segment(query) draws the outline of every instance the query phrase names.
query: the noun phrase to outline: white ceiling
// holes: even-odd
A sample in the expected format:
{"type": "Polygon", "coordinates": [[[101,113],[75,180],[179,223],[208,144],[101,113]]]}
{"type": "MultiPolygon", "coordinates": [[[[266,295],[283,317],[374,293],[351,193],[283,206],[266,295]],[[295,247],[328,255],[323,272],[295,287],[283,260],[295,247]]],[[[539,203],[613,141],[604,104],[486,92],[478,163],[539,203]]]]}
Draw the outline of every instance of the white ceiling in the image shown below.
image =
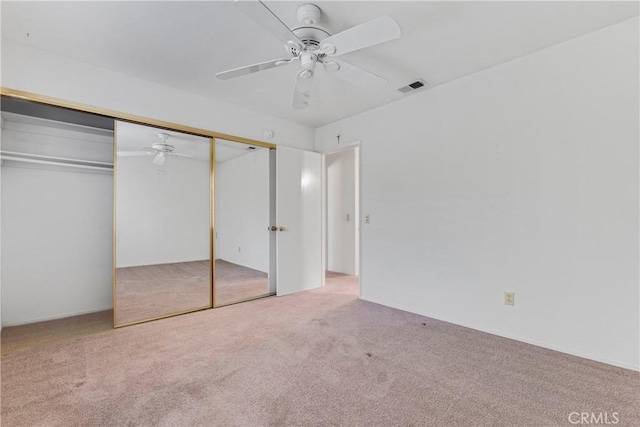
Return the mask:
{"type": "Polygon", "coordinates": [[[217,164],[226,162],[233,159],[261,150],[268,150],[268,148],[253,146],[242,143],[216,138],[215,141],[215,161],[217,164]],[[253,149],[249,148],[253,147],[253,149]]]}
{"type": "MultiPolygon", "coordinates": [[[[397,89],[421,77],[433,87],[638,15],[638,2],[583,1],[547,2],[499,1],[495,2],[421,1],[317,1],[324,14],[321,24],[333,34],[381,15],[389,15],[399,23],[403,35],[401,39],[342,56],[344,60],[388,79],[390,83],[383,90],[373,93],[354,87],[319,70],[316,77],[312,105],[305,110],[293,110],[290,106],[296,64],[226,81],[213,77],[219,71],[287,56],[280,42],[240,12],[230,1],[88,2],[18,2],[2,1],[2,37],[116,71],[316,127],[405,97],[397,89]]],[[[294,14],[300,1],[266,1],[267,6],[292,28],[298,24],[294,14]]]]}

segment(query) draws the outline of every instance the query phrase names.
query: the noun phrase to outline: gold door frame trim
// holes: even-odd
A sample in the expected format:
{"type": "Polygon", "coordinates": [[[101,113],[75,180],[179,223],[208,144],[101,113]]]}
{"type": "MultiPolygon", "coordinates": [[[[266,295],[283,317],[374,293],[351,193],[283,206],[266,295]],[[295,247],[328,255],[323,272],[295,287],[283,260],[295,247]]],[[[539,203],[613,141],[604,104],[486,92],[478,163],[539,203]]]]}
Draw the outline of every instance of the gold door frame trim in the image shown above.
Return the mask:
{"type": "Polygon", "coordinates": [[[210,165],[211,163],[210,172],[210,285],[210,307],[215,308],[215,292],[216,288],[215,283],[215,247],[216,243],[215,224],[215,148],[215,136],[210,139],[210,165]]]}
{"type": "Polygon", "coordinates": [[[112,252],[113,256],[112,263],[112,288],[113,310],[113,327],[118,329],[119,325],[116,323],[117,315],[116,293],[117,289],[116,276],[117,271],[116,267],[117,253],[116,254],[117,246],[117,230],[116,226],[117,222],[117,146],[117,140],[118,120],[113,119],[114,128],[113,133],[113,209],[112,252]]]}
{"type": "Polygon", "coordinates": [[[150,118],[103,108],[95,107],[88,105],[33,93],[4,87],[0,87],[0,95],[64,108],[104,116],[123,121],[130,122],[160,128],[182,132],[198,136],[224,139],[241,143],[263,147],[271,149],[276,149],[278,145],[248,138],[240,137],[213,131],[150,118]]]}

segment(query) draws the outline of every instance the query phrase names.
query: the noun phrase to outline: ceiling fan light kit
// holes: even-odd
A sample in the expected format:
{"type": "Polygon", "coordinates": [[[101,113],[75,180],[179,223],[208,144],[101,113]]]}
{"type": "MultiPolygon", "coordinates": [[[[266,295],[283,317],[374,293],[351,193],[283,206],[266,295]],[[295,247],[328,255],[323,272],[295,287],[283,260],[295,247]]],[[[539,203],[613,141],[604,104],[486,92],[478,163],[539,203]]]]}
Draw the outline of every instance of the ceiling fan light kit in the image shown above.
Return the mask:
{"type": "Polygon", "coordinates": [[[247,0],[235,0],[234,4],[250,18],[281,41],[291,58],[277,59],[217,73],[216,78],[227,80],[300,61],[300,70],[296,74],[293,93],[292,108],[299,109],[307,107],[311,97],[312,81],[316,74],[315,70],[318,63],[322,64],[325,70],[344,81],[367,90],[377,90],[386,85],[387,80],[363,69],[336,58],[341,55],[363,49],[399,38],[401,34],[398,24],[390,16],[381,16],[331,36],[325,29],[319,26],[322,16],[321,8],[313,4],[304,4],[298,7],[296,16],[302,26],[291,29],[287,26],[261,1],[247,0]]]}
{"type": "Polygon", "coordinates": [[[160,166],[161,166],[165,163],[166,159],[165,153],[164,152],[160,152],[156,154],[152,162],[157,165],[160,166]]]}

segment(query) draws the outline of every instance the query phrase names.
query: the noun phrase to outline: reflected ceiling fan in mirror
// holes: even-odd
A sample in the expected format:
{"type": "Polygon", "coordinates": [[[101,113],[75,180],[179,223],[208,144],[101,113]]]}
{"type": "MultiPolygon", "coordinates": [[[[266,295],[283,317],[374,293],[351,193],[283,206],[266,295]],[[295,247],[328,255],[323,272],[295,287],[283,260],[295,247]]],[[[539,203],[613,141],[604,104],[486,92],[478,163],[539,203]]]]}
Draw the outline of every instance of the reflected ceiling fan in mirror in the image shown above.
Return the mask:
{"type": "Polygon", "coordinates": [[[382,16],[333,35],[318,25],[322,14],[321,9],[313,4],[305,4],[298,7],[297,17],[302,26],[290,29],[261,1],[253,0],[235,0],[233,4],[259,25],[282,41],[290,57],[268,61],[217,73],[216,78],[226,80],[289,64],[299,61],[300,69],[296,75],[292,105],[296,109],[302,109],[309,105],[313,80],[317,64],[322,64],[324,68],[335,76],[351,84],[372,91],[382,88],[388,81],[384,78],[336,58],[342,55],[399,38],[402,34],[398,25],[390,16],[382,16]]]}
{"type": "Polygon", "coordinates": [[[166,140],[172,136],[166,133],[159,133],[158,136],[161,140],[161,142],[155,143],[148,147],[144,147],[140,148],[135,151],[118,151],[116,155],[125,157],[130,156],[154,156],[152,162],[159,166],[163,165],[168,157],[177,157],[192,158],[192,156],[175,152],[175,146],[168,144],[166,140]]]}

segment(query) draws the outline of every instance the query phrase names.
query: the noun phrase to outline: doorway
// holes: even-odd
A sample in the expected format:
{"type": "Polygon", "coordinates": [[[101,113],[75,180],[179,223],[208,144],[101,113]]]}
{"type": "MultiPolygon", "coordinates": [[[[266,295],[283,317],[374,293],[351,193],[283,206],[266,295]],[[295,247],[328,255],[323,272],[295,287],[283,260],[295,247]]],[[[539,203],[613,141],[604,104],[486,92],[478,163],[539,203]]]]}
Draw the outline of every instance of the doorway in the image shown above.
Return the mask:
{"type": "Polygon", "coordinates": [[[325,198],[324,221],[324,281],[325,285],[333,288],[337,291],[353,293],[360,296],[360,147],[358,143],[345,148],[324,154],[325,198]]]}

